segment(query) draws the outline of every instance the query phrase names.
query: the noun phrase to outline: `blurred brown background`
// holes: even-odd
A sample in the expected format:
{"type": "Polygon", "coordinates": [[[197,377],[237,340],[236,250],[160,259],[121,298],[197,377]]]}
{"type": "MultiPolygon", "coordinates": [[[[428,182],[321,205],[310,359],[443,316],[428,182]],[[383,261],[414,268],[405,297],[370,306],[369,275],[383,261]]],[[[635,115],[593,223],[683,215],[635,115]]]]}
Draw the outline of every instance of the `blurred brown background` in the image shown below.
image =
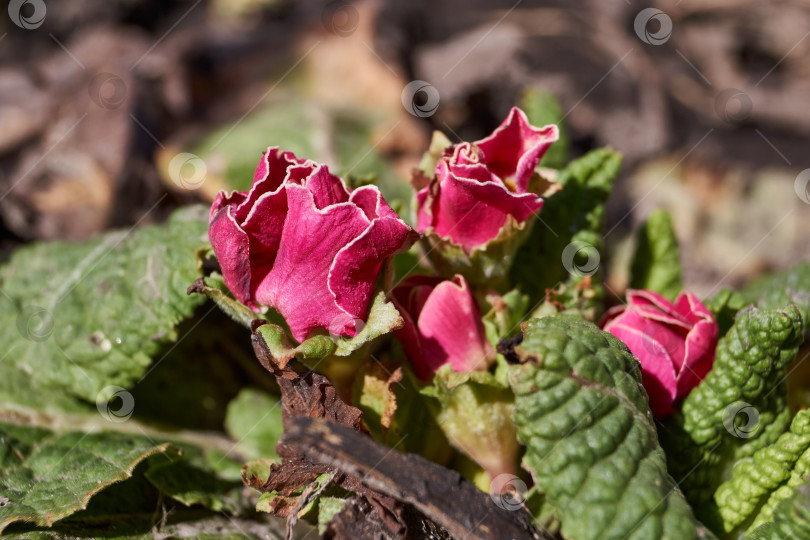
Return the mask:
{"type": "Polygon", "coordinates": [[[807,188],[810,164],[810,5],[809,1],[681,0],[677,2],[597,1],[399,1],[185,0],[181,1],[105,0],[64,1],[12,0],[0,18],[0,248],[3,257],[21,243],[43,239],[81,240],[106,229],[158,221],[177,205],[210,200],[219,188],[245,188],[260,151],[276,144],[328,163],[346,175],[377,174],[390,197],[407,197],[407,176],[427,146],[431,129],[441,129],[453,140],[480,138],[495,126],[527,88],[546,88],[558,97],[572,143],[572,158],[604,144],[624,153],[624,167],[608,211],[608,249],[601,259],[610,267],[609,284],[617,293],[623,288],[632,232],[652,207],[671,210],[682,246],[686,284],[704,296],[771,268],[786,266],[810,255],[810,198],[807,188]],[[426,81],[439,98],[438,106],[416,116],[403,107],[403,89],[413,80],[426,81]]]}

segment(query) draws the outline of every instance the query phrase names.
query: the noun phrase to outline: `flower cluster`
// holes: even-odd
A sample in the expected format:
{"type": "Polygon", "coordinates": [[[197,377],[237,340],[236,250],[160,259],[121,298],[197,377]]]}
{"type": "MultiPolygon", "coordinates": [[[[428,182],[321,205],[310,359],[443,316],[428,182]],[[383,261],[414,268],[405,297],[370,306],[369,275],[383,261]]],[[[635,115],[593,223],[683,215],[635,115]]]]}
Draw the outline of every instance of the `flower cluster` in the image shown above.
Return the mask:
{"type": "MultiPolygon", "coordinates": [[[[495,341],[512,334],[517,325],[508,313],[506,278],[516,252],[525,241],[552,182],[538,166],[549,146],[559,138],[557,126],[534,127],[520,109],[514,108],[492,134],[478,141],[452,144],[440,135],[413,178],[415,231],[395,213],[373,184],[351,190],[324,165],[271,147],[262,155],[250,190],[219,194],[211,207],[209,237],[226,285],[235,298],[259,314],[270,307],[282,315],[292,337],[304,347],[322,333],[351,338],[371,324],[370,299],[384,297],[398,320],[375,335],[393,331],[413,372],[442,405],[434,414],[450,442],[492,476],[516,470],[519,448],[512,419],[514,394],[498,375],[495,341]],[[430,261],[429,275],[405,275],[392,286],[393,266],[385,263],[394,256],[408,249],[421,237],[424,257],[430,261]],[[483,317],[485,298],[491,310],[483,317]],[[384,267],[392,269],[385,277],[380,275],[384,267]]],[[[673,303],[652,291],[628,290],[627,304],[608,310],[599,325],[623,341],[639,361],[652,412],[658,419],[670,414],[712,368],[719,329],[710,311],[691,293],[682,293],[673,303]]],[[[554,292],[552,299],[583,290],[582,299],[589,299],[590,278],[554,292]]],[[[553,300],[534,313],[542,317],[558,311],[553,300]]]]}

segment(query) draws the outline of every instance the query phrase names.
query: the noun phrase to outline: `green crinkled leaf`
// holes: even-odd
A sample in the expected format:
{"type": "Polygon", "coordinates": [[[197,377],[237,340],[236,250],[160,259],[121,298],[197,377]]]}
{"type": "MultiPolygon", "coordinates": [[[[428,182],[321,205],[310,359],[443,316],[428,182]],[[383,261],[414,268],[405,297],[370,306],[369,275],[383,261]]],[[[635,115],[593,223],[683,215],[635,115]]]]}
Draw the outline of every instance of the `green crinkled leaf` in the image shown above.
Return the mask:
{"type": "Polygon", "coordinates": [[[749,304],[741,294],[728,288],[723,289],[710,299],[703,301],[707,308],[711,310],[718,325],[718,337],[724,336],[734,323],[736,315],[740,310],[749,304]]]}
{"type": "Polygon", "coordinates": [[[228,404],[225,425],[226,431],[237,443],[236,449],[245,459],[276,458],[275,446],[283,432],[280,401],[278,397],[269,394],[252,388],[246,388],[239,393],[237,397],[228,404]]]}
{"type": "Polygon", "coordinates": [[[623,343],[594,325],[571,315],[534,319],[528,323],[522,343],[514,348],[519,364],[512,367],[510,377],[515,394],[515,420],[519,439],[526,447],[523,463],[560,518],[562,536],[579,540],[697,538],[706,533],[696,521],[691,509],[673,480],[667,473],[664,453],[658,443],[655,426],[641,382],[640,364],[623,343]]]}
{"type": "Polygon", "coordinates": [[[714,495],[723,530],[728,533],[746,528],[751,524],[758,512],[761,512],[754,527],[770,520],[774,507],[791,493],[795,487],[787,485],[799,460],[806,454],[805,461],[810,460],[810,412],[800,411],[793,420],[789,431],[781,435],[775,443],[757,451],[752,458],[736,463],[728,480],[719,486],[714,495]],[[778,493],[780,487],[788,488],[778,493]],[[763,508],[768,503],[768,509],[763,508]]]}
{"type": "Polygon", "coordinates": [[[0,337],[7,353],[0,360],[0,401],[38,408],[56,408],[71,411],[87,409],[76,398],[93,404],[100,390],[111,385],[126,387],[142,375],[161,346],[176,339],[175,325],[192,314],[202,297],[188,297],[185,290],[198,274],[194,250],[206,244],[207,219],[203,207],[190,207],[175,212],[167,224],[114,232],[80,244],[42,243],[20,248],[0,270],[0,337]]]}
{"type": "Polygon", "coordinates": [[[562,169],[568,161],[570,149],[570,142],[567,131],[562,123],[563,113],[559,103],[553,93],[540,89],[532,89],[525,93],[520,100],[520,107],[526,114],[531,124],[537,126],[541,126],[549,124],[558,124],[560,135],[558,141],[551,145],[540,163],[540,167],[547,167],[555,169],[562,169]]]}
{"type": "MultiPolygon", "coordinates": [[[[510,275],[512,283],[520,283],[524,292],[530,295],[532,304],[537,304],[543,297],[546,289],[553,288],[569,279],[581,279],[581,275],[572,276],[566,266],[573,268],[571,264],[563,262],[563,254],[567,245],[574,243],[576,254],[572,263],[584,274],[589,274],[598,268],[592,267],[596,261],[595,253],[600,253],[604,244],[601,233],[605,217],[604,204],[610,193],[621,163],[621,156],[612,150],[606,148],[595,150],[572,162],[559,173],[556,181],[562,185],[562,189],[546,198],[540,215],[527,240],[516,256],[510,275]]],[[[602,296],[601,286],[594,286],[598,298],[602,296]]]]}
{"type": "Polygon", "coordinates": [[[801,311],[805,323],[805,332],[809,331],[807,321],[810,321],[810,262],[803,262],[790,269],[771,275],[767,275],[755,280],[742,289],[740,293],[745,302],[763,308],[776,308],[791,303],[795,304],[801,311]]]}
{"type": "Polygon", "coordinates": [[[803,485],[810,477],[810,451],[805,450],[794,464],[789,477],[785,482],[772,492],[765,503],[760,509],[749,530],[753,529],[764,523],[774,519],[775,512],[780,503],[794,495],[796,489],[803,485]]]}
{"type": "MultiPolygon", "coordinates": [[[[132,478],[114,484],[92,498],[86,508],[55,523],[52,528],[42,528],[20,522],[11,525],[5,529],[3,536],[14,539],[32,538],[62,540],[66,538],[101,537],[112,539],[137,539],[150,540],[164,535],[168,538],[220,539],[225,538],[275,539],[280,540],[284,537],[284,520],[268,519],[251,512],[241,516],[225,512],[214,512],[198,505],[188,507],[162,495],[146,478],[144,474],[146,463],[141,463],[135,470],[132,478]]],[[[166,453],[149,459],[163,460],[166,453]]],[[[303,537],[306,531],[300,531],[303,537]]]]}
{"type": "Polygon", "coordinates": [[[209,510],[199,507],[187,508],[166,497],[162,498],[160,493],[146,478],[144,474],[150,460],[155,459],[165,460],[169,453],[162,453],[148,459],[136,466],[130,478],[111,485],[92,497],[87,507],[57,521],[50,528],[39,527],[31,523],[17,522],[10,525],[3,531],[3,538],[10,534],[12,538],[23,531],[36,531],[27,534],[36,534],[43,538],[66,538],[98,536],[100,531],[104,531],[104,537],[117,538],[142,538],[163,526],[157,523],[162,516],[156,514],[159,502],[168,515],[167,524],[176,520],[183,521],[198,519],[211,514],[209,510]]]}
{"type": "Polygon", "coordinates": [[[130,420],[125,424],[111,424],[143,435],[107,431],[82,431],[56,432],[43,428],[0,423],[0,500],[7,499],[6,504],[0,504],[0,530],[11,523],[11,530],[30,529],[35,526],[47,527],[66,534],[79,534],[88,529],[113,527],[123,535],[149,531],[155,523],[154,513],[160,498],[171,508],[193,507],[193,511],[177,511],[185,519],[196,519],[212,511],[227,510],[235,514],[253,505],[244,497],[237,464],[213,448],[226,441],[197,434],[189,437],[197,440],[194,444],[167,440],[159,433],[130,420]],[[235,475],[229,472],[236,465],[235,475]]]}
{"type": "Polygon", "coordinates": [[[787,425],[781,411],[785,408],[784,367],[795,357],[804,330],[799,310],[791,305],[783,309],[761,310],[750,308],[740,312],[733,326],[718,343],[713,369],[683,402],[681,413],[672,415],[665,424],[661,436],[669,461],[670,471],[677,480],[689,500],[707,520],[714,521],[713,510],[709,502],[720,480],[724,462],[733,457],[753,453],[741,448],[750,444],[750,449],[757,449],[773,442],[787,425]],[[777,429],[763,429],[765,421],[777,421],[777,429]]]}
{"type": "Polygon", "coordinates": [[[810,484],[805,483],[798,487],[790,496],[779,503],[774,510],[772,520],[756,528],[745,537],[746,540],[782,540],[806,538],[810,538],[810,484]]]}
{"type": "Polygon", "coordinates": [[[0,507],[0,531],[14,521],[24,521],[47,526],[86,507],[93,496],[108,486],[130,477],[136,465],[153,454],[167,452],[169,444],[158,444],[145,437],[106,432],[88,434],[77,432],[56,434],[47,430],[0,424],[0,439],[4,443],[0,449],[0,495],[8,501],[0,507]]]}
{"type": "Polygon", "coordinates": [[[650,213],[644,225],[638,233],[636,249],[631,266],[630,287],[636,289],[645,289],[655,291],[672,300],[676,297],[682,288],[682,272],[680,263],[678,242],[674,232],[670,214],[662,210],[657,210],[650,213]]]}

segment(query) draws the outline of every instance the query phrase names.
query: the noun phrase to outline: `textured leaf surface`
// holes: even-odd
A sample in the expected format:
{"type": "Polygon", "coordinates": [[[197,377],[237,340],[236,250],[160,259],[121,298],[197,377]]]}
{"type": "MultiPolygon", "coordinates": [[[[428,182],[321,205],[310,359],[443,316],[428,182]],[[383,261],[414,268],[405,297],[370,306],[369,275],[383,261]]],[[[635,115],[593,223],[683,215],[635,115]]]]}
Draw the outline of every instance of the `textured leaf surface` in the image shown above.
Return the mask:
{"type": "Polygon", "coordinates": [[[742,296],[748,303],[752,303],[764,308],[776,308],[792,302],[801,310],[805,325],[805,332],[808,332],[808,321],[810,321],[810,262],[803,262],[788,270],[759,278],[744,288],[741,292],[742,296]]]}
{"type": "Polygon", "coordinates": [[[674,232],[671,217],[668,212],[660,210],[652,211],[638,234],[636,249],[631,267],[630,287],[637,289],[645,289],[655,291],[672,300],[676,297],[682,288],[682,272],[680,263],[678,242],[674,232]]]}
{"type": "Polygon", "coordinates": [[[201,206],[177,211],[167,224],[111,233],[82,244],[44,243],[18,249],[0,272],[0,336],[6,352],[0,360],[0,394],[3,402],[45,408],[49,406],[66,410],[84,409],[75,398],[94,403],[100,390],[109,385],[127,386],[143,374],[161,345],[176,339],[175,325],[191,314],[203,297],[187,297],[185,290],[197,275],[197,262],[193,254],[195,249],[206,244],[207,219],[201,206]]]}
{"type": "Polygon", "coordinates": [[[790,497],[779,503],[774,512],[773,520],[758,527],[747,536],[745,540],[782,540],[806,538],[810,538],[810,484],[804,483],[790,497]]]}
{"type": "MultiPolygon", "coordinates": [[[[602,249],[602,230],[605,215],[604,204],[610,193],[621,163],[621,155],[609,149],[597,149],[572,162],[560,172],[556,181],[564,187],[546,199],[538,220],[525,244],[517,254],[510,276],[513,284],[520,283],[525,293],[530,295],[532,304],[536,304],[542,297],[546,288],[553,288],[570,277],[562,258],[566,246],[573,242],[590,245],[598,252],[602,249]]],[[[591,248],[581,251],[583,256],[592,256],[591,248]]]]}
{"type": "Polygon", "coordinates": [[[681,414],[672,416],[662,432],[662,440],[667,451],[670,469],[692,504],[709,515],[712,509],[706,504],[719,483],[723,462],[736,454],[739,458],[775,441],[787,424],[783,413],[785,390],[780,383],[784,376],[784,368],[796,355],[803,331],[801,316],[798,309],[791,305],[783,309],[761,310],[750,308],[739,313],[733,326],[719,342],[713,369],[684,401],[681,414]],[[769,421],[777,426],[763,429],[769,421]]]}
{"type": "Polygon", "coordinates": [[[0,496],[9,500],[0,509],[0,531],[13,522],[21,520],[46,526],[85,507],[92,496],[111,484],[130,477],[136,465],[151,455],[168,451],[168,444],[157,444],[145,437],[125,435],[107,432],[91,434],[75,432],[59,435],[43,430],[0,424],[0,438],[4,442],[0,454],[0,496]]]}
{"type": "Polygon", "coordinates": [[[516,396],[515,418],[519,439],[526,447],[524,465],[530,472],[561,520],[563,537],[581,539],[691,539],[703,534],[682,494],[667,473],[664,453],[658,443],[654,423],[641,382],[640,364],[622,342],[591,324],[574,317],[558,316],[532,320],[528,323],[523,341],[514,350],[521,364],[513,366],[510,377],[516,396]]]}
{"type": "MultiPolygon", "coordinates": [[[[788,485],[790,480],[803,482],[801,472],[794,473],[798,463],[810,448],[810,412],[800,410],[791,424],[790,431],[781,435],[774,444],[758,450],[751,459],[738,462],[731,473],[731,478],[719,486],[714,496],[715,501],[718,507],[724,531],[731,532],[743,525],[751,523],[758,510],[763,509],[758,518],[759,523],[769,521],[775,506],[784,499],[789,497],[796,485],[788,485]]],[[[810,454],[805,459],[810,459],[810,454]]]]}

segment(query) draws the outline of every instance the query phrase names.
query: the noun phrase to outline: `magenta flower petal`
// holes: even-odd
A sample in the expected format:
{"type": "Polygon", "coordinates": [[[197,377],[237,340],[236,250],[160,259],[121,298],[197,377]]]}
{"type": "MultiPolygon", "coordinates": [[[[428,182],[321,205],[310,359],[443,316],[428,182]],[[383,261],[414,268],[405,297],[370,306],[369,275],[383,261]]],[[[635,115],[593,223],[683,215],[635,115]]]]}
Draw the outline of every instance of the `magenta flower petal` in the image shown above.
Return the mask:
{"type": "Polygon", "coordinates": [[[242,195],[242,202],[236,206],[235,218],[242,223],[248,216],[258,199],[266,194],[279,192],[288,175],[289,171],[302,164],[307,172],[304,177],[310,173],[316,165],[311,162],[307,165],[305,160],[299,160],[290,152],[282,152],[276,147],[270,147],[264,152],[254,173],[254,179],[251,188],[248,192],[235,192],[231,196],[238,194],[242,195]]]}
{"type": "Polygon", "coordinates": [[[395,254],[403,245],[403,238],[411,236],[405,243],[410,246],[418,237],[393,211],[384,200],[380,192],[372,186],[365,186],[352,193],[351,201],[364,211],[366,219],[370,220],[365,230],[351,242],[340,249],[329,272],[328,285],[334,295],[337,305],[346,312],[357,318],[362,318],[369,302],[362,299],[370,297],[383,260],[395,254]],[[372,198],[375,202],[373,208],[368,204],[372,198]]]}
{"type": "Polygon", "coordinates": [[[209,222],[213,220],[215,215],[221,210],[226,207],[236,207],[243,203],[247,197],[245,192],[234,191],[233,193],[229,194],[222,192],[218,193],[209,211],[209,222]]]}
{"type": "MultiPolygon", "coordinates": [[[[313,194],[302,186],[291,184],[287,186],[289,215],[296,217],[288,220],[285,224],[275,263],[266,278],[261,281],[256,291],[256,297],[259,303],[275,307],[283,316],[296,340],[303,341],[311,330],[319,327],[326,328],[337,334],[355,335],[354,322],[346,320],[341,329],[333,329],[335,321],[346,319],[346,312],[339,307],[333,294],[328,288],[328,275],[337,253],[365,231],[369,223],[359,208],[353,205],[335,205],[323,210],[317,208],[313,194]]],[[[369,295],[364,298],[367,307],[369,295]]]]}
{"type": "Polygon", "coordinates": [[[605,329],[625,343],[631,351],[644,351],[644,357],[656,357],[659,361],[642,364],[642,383],[648,394],[650,402],[650,407],[655,417],[660,418],[673,412],[673,404],[677,396],[677,375],[672,356],[661,341],[656,340],[643,330],[650,329],[646,320],[633,313],[629,313],[605,329]]]}
{"type": "Polygon", "coordinates": [[[249,237],[236,222],[232,214],[232,207],[226,207],[220,209],[211,219],[209,227],[209,236],[212,246],[219,260],[225,284],[239,301],[253,307],[253,299],[251,293],[251,271],[249,259],[249,237]]]}
{"type": "Polygon", "coordinates": [[[251,191],[218,196],[211,210],[209,237],[220,264],[226,284],[237,299],[255,309],[264,306],[273,307],[283,315],[294,338],[301,342],[315,328],[325,328],[334,334],[354,336],[366,315],[376,279],[384,260],[415,241],[414,233],[387,205],[376,187],[366,186],[351,194],[340,178],[329,173],[327,166],[296,158],[292,153],[270,148],[264,153],[256,170],[251,191]]]}
{"type": "Polygon", "coordinates": [[[529,181],[536,167],[548,148],[560,136],[555,125],[537,128],[530,125],[524,113],[514,107],[506,119],[489,137],[473,143],[461,143],[446,149],[436,166],[434,179],[417,193],[417,231],[426,232],[430,230],[460,246],[468,253],[477,248],[482,248],[499,235],[510,215],[520,225],[542,208],[542,198],[529,191],[529,181]]]}
{"type": "Polygon", "coordinates": [[[484,370],[494,358],[494,352],[486,338],[479,307],[465,279],[457,274],[452,280],[420,277],[408,278],[394,292],[394,298],[406,321],[405,327],[397,333],[417,375],[425,381],[443,365],[449,364],[454,371],[462,372],[476,370],[484,370]]]}
{"type": "Polygon", "coordinates": [[[425,212],[418,214],[417,229],[425,229],[432,225],[436,233],[470,250],[477,246],[483,245],[497,237],[508,216],[512,215],[519,222],[525,221],[528,217],[542,208],[543,199],[532,193],[516,195],[506,190],[502,184],[484,177],[486,170],[480,166],[453,166],[454,173],[449,172],[450,165],[442,160],[437,167],[438,174],[447,180],[442,184],[441,193],[433,208],[434,215],[429,215],[425,212]]]}
{"type": "Polygon", "coordinates": [[[423,380],[427,380],[432,376],[432,371],[425,360],[420,341],[420,336],[416,324],[422,309],[434,287],[442,282],[441,278],[429,276],[411,276],[404,280],[402,284],[391,291],[394,301],[405,323],[403,327],[396,331],[396,336],[402,345],[416,375],[423,380]]]}
{"type": "Polygon", "coordinates": [[[692,294],[687,292],[680,294],[674,303],[651,291],[627,290],[627,306],[619,306],[608,311],[600,323],[602,328],[622,340],[639,360],[642,368],[642,382],[650,398],[651,409],[655,418],[661,418],[674,411],[674,404],[688,395],[712,368],[718,336],[717,325],[711,312],[692,294]]]}
{"type": "Polygon", "coordinates": [[[531,126],[524,112],[517,107],[513,107],[504,122],[489,136],[475,143],[483,153],[485,162],[490,170],[504,180],[513,179],[518,193],[525,192],[528,188],[528,184],[530,177],[551,144],[559,139],[559,132],[557,126],[549,125],[542,128],[531,126]]]}

